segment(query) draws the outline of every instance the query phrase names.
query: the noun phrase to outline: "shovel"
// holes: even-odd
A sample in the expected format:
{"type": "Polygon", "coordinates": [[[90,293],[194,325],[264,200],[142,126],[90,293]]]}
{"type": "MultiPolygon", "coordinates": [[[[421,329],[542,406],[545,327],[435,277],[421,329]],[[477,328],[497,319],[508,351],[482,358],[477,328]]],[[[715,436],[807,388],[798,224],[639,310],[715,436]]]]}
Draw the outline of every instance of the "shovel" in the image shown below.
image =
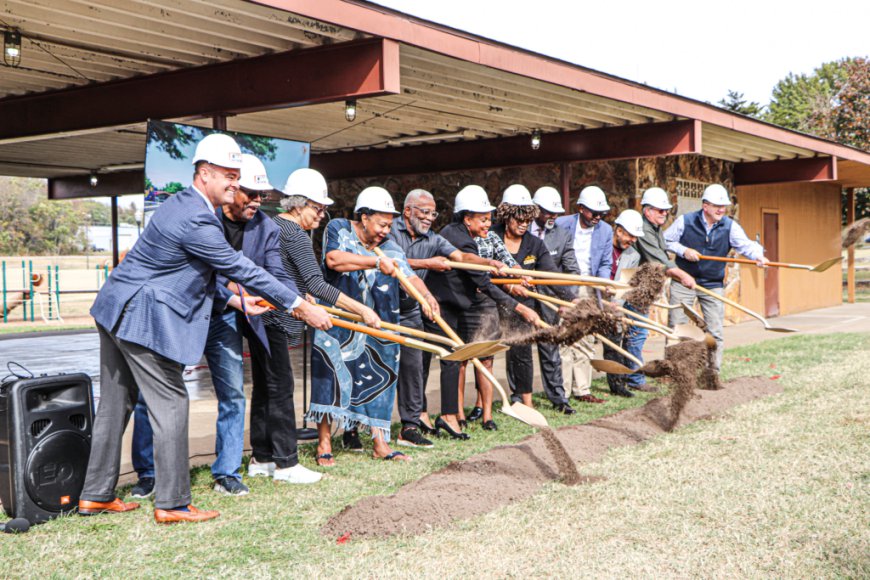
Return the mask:
{"type": "MultiPolygon", "coordinates": [[[[484,341],[478,341],[461,345],[446,337],[391,323],[381,321],[381,327],[396,332],[423,339],[430,342],[439,342],[447,345],[454,349],[453,353],[444,356],[438,355],[446,360],[453,360],[464,361],[472,358],[493,356],[510,348],[508,345],[496,340],[484,341]]],[[[327,312],[350,320],[361,321],[363,317],[334,307],[325,307],[327,312]]],[[[407,346],[414,346],[412,343],[407,346]]]]}
{"type": "Polygon", "coordinates": [[[607,286],[619,289],[629,289],[629,285],[604,278],[589,276],[585,276],[537,270],[527,270],[520,268],[504,268],[500,270],[492,266],[488,266],[479,264],[471,264],[449,261],[445,263],[454,269],[489,272],[490,273],[505,273],[520,277],[524,277],[538,278],[552,280],[571,281],[579,285],[590,284],[594,285],[607,286]]]}
{"type": "MultiPolygon", "coordinates": [[[[471,360],[476,369],[484,375],[494,386],[502,398],[503,403],[501,411],[505,414],[527,424],[537,428],[549,427],[546,418],[538,411],[521,403],[511,403],[504,389],[488,369],[476,357],[471,360]]],[[[396,268],[396,275],[404,289],[424,307],[428,309],[428,304],[425,299],[417,290],[400,269],[396,268]]],[[[440,315],[435,315],[434,319],[445,334],[458,344],[464,344],[461,339],[443,319],[440,315]]],[[[385,254],[376,246],[373,251],[380,257],[385,257],[385,254]]]]}
{"type": "MultiPolygon", "coordinates": [[[[595,370],[609,374],[633,374],[639,372],[644,372],[642,364],[636,369],[631,369],[624,365],[615,361],[603,359],[595,359],[590,361],[591,365],[595,370]]],[[[704,341],[707,346],[713,346],[716,340],[708,333],[704,333],[702,340],[704,341]]]]}
{"type": "MultiPolygon", "coordinates": [[[[806,270],[816,272],[823,272],[844,260],[842,256],[821,262],[814,266],[801,264],[777,262],[768,262],[766,266],[771,267],[775,267],[806,270]]],[[[753,265],[757,265],[757,262],[749,259],[698,255],[701,260],[736,263],[753,265]]]]}
{"type": "Polygon", "coordinates": [[[797,332],[796,329],[781,327],[774,327],[763,317],[759,314],[723,296],[721,296],[701,286],[696,284],[694,289],[711,297],[740,310],[762,322],[766,330],[786,333],[797,332]]]}
{"type": "Polygon", "coordinates": [[[514,278],[491,278],[491,283],[499,285],[511,285],[524,284],[542,286],[540,285],[553,286],[585,286],[603,289],[604,287],[596,283],[588,282],[581,282],[570,280],[560,280],[536,279],[525,281],[514,278]]]}
{"type": "MultiPolygon", "coordinates": [[[[616,306],[619,311],[641,322],[638,323],[627,322],[632,325],[648,329],[663,335],[672,340],[698,340],[700,335],[695,331],[686,328],[687,325],[680,325],[679,330],[675,329],[673,330],[639,314],[622,307],[616,306]]],[[[546,304],[573,307],[573,303],[557,298],[526,290],[527,295],[536,299],[546,304]]]]}
{"type": "Polygon", "coordinates": [[[397,343],[401,345],[414,348],[432,353],[444,360],[457,361],[465,361],[481,355],[481,351],[492,346],[479,343],[463,346],[452,352],[439,346],[430,344],[419,340],[398,335],[354,323],[338,318],[332,318],[332,325],[356,332],[397,343]]]}

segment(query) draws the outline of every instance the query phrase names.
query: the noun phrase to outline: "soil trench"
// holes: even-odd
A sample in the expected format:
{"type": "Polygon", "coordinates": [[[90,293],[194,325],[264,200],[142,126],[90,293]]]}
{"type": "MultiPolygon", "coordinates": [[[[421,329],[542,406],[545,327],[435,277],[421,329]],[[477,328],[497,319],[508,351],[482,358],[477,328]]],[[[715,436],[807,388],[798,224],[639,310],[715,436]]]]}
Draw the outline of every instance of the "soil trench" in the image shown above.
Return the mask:
{"type": "MultiPolygon", "coordinates": [[[[439,471],[406,485],[393,495],[367,497],[330,518],[320,531],[325,535],[336,538],[349,533],[351,537],[382,537],[398,534],[419,534],[433,528],[445,526],[454,521],[479,516],[509,503],[527,498],[548,482],[561,479],[559,459],[553,456],[539,432],[514,445],[502,446],[460,462],[454,462],[439,471]]],[[[671,402],[668,396],[649,401],[644,407],[627,410],[586,424],[558,429],[558,436],[573,462],[586,464],[600,460],[609,449],[619,446],[636,444],[666,432],[671,425],[671,402]]],[[[742,403],[781,392],[780,384],[767,378],[753,377],[730,381],[720,390],[699,390],[683,409],[676,426],[704,419],[742,403]]],[[[585,483],[594,478],[582,478],[585,483]]]]}

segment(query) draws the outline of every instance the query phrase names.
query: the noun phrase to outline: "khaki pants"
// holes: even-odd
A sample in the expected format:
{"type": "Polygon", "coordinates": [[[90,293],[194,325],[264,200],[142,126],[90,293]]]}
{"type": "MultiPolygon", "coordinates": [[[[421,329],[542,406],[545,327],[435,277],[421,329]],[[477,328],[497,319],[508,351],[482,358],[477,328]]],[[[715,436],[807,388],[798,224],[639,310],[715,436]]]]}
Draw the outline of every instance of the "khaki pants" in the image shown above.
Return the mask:
{"type": "Polygon", "coordinates": [[[592,380],[592,368],[590,360],[594,355],[594,342],[592,338],[587,337],[576,343],[575,347],[565,346],[560,347],[565,395],[578,397],[591,394],[590,388],[592,380]]]}

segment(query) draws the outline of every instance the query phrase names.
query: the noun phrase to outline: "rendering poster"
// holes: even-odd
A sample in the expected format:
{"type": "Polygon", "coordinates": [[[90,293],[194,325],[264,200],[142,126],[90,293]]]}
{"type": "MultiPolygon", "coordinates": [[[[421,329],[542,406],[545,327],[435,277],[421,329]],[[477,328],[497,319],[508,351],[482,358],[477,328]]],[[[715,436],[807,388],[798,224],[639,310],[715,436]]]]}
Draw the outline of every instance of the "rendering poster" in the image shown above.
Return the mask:
{"type": "MultiPolygon", "coordinates": [[[[309,143],[228,131],[221,131],[189,125],[150,120],[147,126],[147,137],[145,162],[144,207],[146,224],[152,212],[170,196],[191,185],[194,168],[191,161],[197,143],[207,135],[217,132],[226,133],[235,139],[243,152],[257,156],[264,164],[271,184],[280,190],[284,185],[288,176],[295,170],[309,165],[310,151],[309,143]]],[[[270,213],[277,212],[279,200],[273,195],[263,201],[262,209],[270,213]]]]}

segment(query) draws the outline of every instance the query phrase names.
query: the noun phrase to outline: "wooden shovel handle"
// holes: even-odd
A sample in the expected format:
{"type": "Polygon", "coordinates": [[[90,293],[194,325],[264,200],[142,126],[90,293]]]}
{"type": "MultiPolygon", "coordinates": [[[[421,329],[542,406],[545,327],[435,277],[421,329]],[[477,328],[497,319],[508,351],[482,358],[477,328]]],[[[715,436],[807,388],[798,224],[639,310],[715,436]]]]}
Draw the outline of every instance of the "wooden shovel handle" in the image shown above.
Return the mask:
{"type": "MultiPolygon", "coordinates": [[[[715,256],[699,255],[699,259],[710,261],[724,262],[754,265],[758,265],[756,261],[744,258],[721,257],[715,256]]],[[[789,268],[793,269],[812,270],[813,266],[792,263],[772,262],[768,262],[765,266],[772,267],[789,268]]]]}
{"type": "Polygon", "coordinates": [[[608,279],[589,276],[585,276],[538,270],[527,270],[520,268],[506,268],[500,270],[492,266],[456,262],[447,260],[446,264],[455,269],[465,270],[482,271],[492,273],[497,273],[502,272],[519,277],[527,276],[526,277],[556,280],[571,281],[580,284],[584,283],[615,287],[618,288],[629,288],[628,285],[608,279]]]}
{"type": "MultiPolygon", "coordinates": [[[[510,400],[504,388],[479,359],[475,358],[471,360],[476,369],[488,379],[498,391],[503,401],[503,405],[510,406],[510,400]]],[[[428,307],[425,299],[410,282],[402,272],[398,270],[397,275],[400,282],[407,292],[419,302],[421,306],[428,307]]],[[[435,321],[446,335],[460,346],[466,344],[462,340],[438,313],[434,317],[435,321]]],[[[374,252],[383,258],[384,255],[380,248],[375,247],[374,252]]],[[[479,266],[487,271],[488,266],[479,266]]],[[[448,261],[448,263],[457,263],[453,262],[448,261]]],[[[467,265],[474,266],[472,263],[467,265]]]]}
{"type": "Polygon", "coordinates": [[[353,323],[333,316],[332,321],[333,325],[356,332],[397,343],[401,345],[418,349],[433,353],[439,356],[444,356],[449,354],[446,349],[417,340],[405,337],[366,326],[353,323]]]}
{"type": "MultiPolygon", "coordinates": [[[[442,343],[454,348],[458,345],[454,341],[446,337],[395,324],[381,320],[380,324],[382,328],[390,330],[425,340],[442,343]]],[[[325,310],[331,314],[356,322],[362,322],[363,318],[357,314],[333,307],[325,306],[325,310]]]]}
{"type": "MultiPolygon", "coordinates": [[[[599,285],[589,282],[581,282],[565,280],[560,280],[536,279],[534,280],[530,280],[524,283],[531,285],[562,286],[597,286],[599,285]]],[[[493,284],[504,285],[512,285],[523,284],[524,282],[515,278],[492,278],[491,281],[493,284]]]]}
{"type": "Polygon", "coordinates": [[[555,305],[569,307],[573,307],[576,305],[573,303],[568,301],[529,290],[526,290],[526,294],[530,297],[537,299],[541,301],[550,303],[555,305]]]}
{"type": "Polygon", "coordinates": [[[746,313],[747,314],[761,321],[766,324],[767,322],[765,318],[759,314],[745,307],[734,301],[709,290],[698,284],[696,284],[694,289],[746,313]]]}

